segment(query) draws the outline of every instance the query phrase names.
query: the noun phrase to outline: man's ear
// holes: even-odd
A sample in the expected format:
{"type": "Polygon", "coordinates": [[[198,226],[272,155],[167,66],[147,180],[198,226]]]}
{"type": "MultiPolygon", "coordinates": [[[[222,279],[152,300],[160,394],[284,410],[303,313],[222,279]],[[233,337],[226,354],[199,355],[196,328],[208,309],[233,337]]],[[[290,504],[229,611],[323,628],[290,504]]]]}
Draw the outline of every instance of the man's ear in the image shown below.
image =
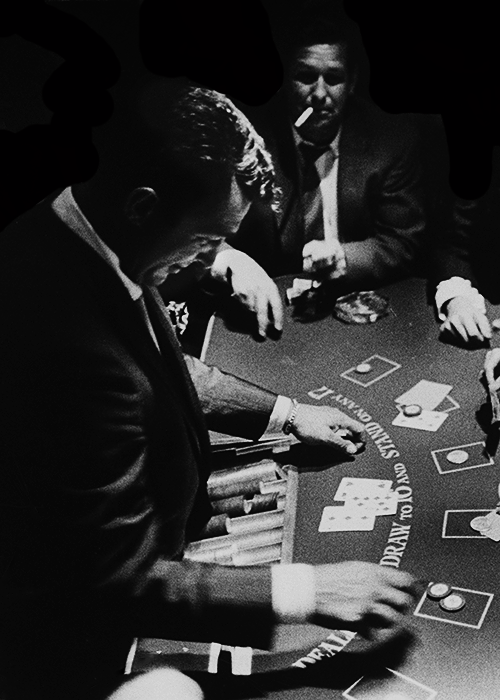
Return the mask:
{"type": "Polygon", "coordinates": [[[137,187],[128,196],[126,202],[124,211],[127,218],[132,224],[141,225],[151,214],[159,200],[158,196],[152,188],[146,187],[137,187]]]}

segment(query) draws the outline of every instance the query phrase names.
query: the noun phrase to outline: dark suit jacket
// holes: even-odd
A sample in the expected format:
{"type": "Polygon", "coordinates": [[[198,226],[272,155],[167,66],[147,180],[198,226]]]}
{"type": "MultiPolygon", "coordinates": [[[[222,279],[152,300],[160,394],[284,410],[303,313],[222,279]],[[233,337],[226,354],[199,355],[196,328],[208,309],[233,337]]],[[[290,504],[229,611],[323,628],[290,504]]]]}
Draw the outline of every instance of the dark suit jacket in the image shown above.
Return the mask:
{"type": "Polygon", "coordinates": [[[478,200],[464,200],[455,198],[445,235],[438,240],[434,251],[431,281],[434,287],[441,281],[454,276],[459,276],[469,280],[483,294],[494,303],[500,303],[500,282],[499,275],[500,253],[500,156],[497,148],[493,153],[491,185],[485,195],[478,200]]]}
{"type": "MultiPolygon", "coordinates": [[[[385,114],[373,105],[352,97],[344,116],[339,146],[338,195],[338,238],[344,245],[347,261],[347,276],[344,287],[369,288],[381,285],[410,274],[424,234],[425,226],[416,133],[408,117],[385,114]]],[[[306,240],[300,201],[300,177],[297,151],[282,99],[278,97],[264,124],[258,124],[272,153],[277,172],[277,179],[283,193],[281,211],[276,217],[269,206],[258,203],[253,206],[232,244],[250,254],[272,274],[298,273],[302,268],[301,251],[306,240]]]]}
{"type": "MultiPolygon", "coordinates": [[[[272,622],[270,572],[265,568],[231,569],[179,561],[186,540],[195,535],[211,514],[205,487],[210,459],[208,437],[202,412],[178,347],[167,336],[160,355],[135,304],[114,271],[57,218],[46,201],[3,231],[0,277],[2,292],[1,394],[4,407],[0,445],[0,584],[1,596],[0,635],[7,648],[0,656],[13,683],[12,697],[46,697],[39,684],[59,698],[61,678],[74,685],[60,696],[92,698],[102,684],[89,689],[87,679],[120,674],[133,636],[159,636],[258,646],[266,645],[272,622]],[[37,679],[35,689],[22,686],[23,664],[28,664],[30,679],[37,679]]],[[[209,427],[256,439],[265,429],[276,395],[192,360],[191,367],[209,427]]]]}

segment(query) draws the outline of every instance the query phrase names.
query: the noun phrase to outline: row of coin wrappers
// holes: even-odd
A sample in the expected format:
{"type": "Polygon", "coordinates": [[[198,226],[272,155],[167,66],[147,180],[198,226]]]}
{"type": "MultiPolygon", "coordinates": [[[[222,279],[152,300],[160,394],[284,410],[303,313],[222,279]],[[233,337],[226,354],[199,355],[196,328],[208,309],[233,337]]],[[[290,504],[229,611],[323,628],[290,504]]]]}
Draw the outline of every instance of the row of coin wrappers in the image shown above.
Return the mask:
{"type": "Polygon", "coordinates": [[[184,559],[194,561],[232,566],[241,566],[276,563],[280,561],[284,527],[287,484],[286,468],[269,458],[241,466],[216,471],[209,477],[207,488],[213,511],[212,517],[202,532],[199,540],[190,543],[185,550],[184,559]]]}

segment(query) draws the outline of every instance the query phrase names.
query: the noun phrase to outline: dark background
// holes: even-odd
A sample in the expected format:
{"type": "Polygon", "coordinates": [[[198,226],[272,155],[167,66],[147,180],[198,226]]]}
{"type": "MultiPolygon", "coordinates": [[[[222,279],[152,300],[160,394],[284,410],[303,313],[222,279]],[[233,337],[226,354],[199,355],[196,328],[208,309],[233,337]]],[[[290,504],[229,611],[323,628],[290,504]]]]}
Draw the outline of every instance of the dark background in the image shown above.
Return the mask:
{"type": "Polygon", "coordinates": [[[92,141],[92,129],[111,118],[114,92],[123,88],[132,77],[144,70],[171,77],[184,76],[223,92],[249,106],[263,105],[282,84],[282,68],[277,49],[302,11],[320,4],[330,10],[340,6],[358,24],[367,58],[362,64],[361,87],[384,111],[440,114],[446,131],[450,161],[450,185],[456,194],[469,200],[483,195],[490,184],[492,148],[499,142],[498,88],[500,72],[495,4],[481,0],[460,5],[438,0],[367,2],[363,0],[331,0],[320,3],[310,0],[69,0],[4,0],[0,7],[0,132],[3,172],[1,226],[58,188],[91,177],[99,162],[92,141]]]}

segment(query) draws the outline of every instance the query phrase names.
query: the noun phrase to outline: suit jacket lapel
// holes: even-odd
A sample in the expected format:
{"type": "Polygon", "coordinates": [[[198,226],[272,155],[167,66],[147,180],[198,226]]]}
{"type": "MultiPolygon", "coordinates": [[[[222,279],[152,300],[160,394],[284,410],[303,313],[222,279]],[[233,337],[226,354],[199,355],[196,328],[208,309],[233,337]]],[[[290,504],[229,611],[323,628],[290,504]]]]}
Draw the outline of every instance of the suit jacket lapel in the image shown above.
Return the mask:
{"type": "Polygon", "coordinates": [[[144,292],[147,309],[160,348],[163,362],[170,363],[174,370],[174,379],[178,392],[186,406],[191,431],[196,440],[201,453],[206,457],[210,451],[207,428],[197,394],[186,365],[180,345],[177,339],[173,328],[165,310],[163,301],[157,289],[153,287],[145,287],[144,292]]]}
{"type": "Polygon", "coordinates": [[[186,423],[195,452],[198,456],[198,463],[208,464],[210,451],[208,434],[197,396],[191,380],[177,340],[169,321],[165,317],[160,331],[154,326],[156,335],[161,338],[166,357],[162,356],[152,338],[138,306],[112,268],[89,246],[76,235],[68,231],[67,226],[49,209],[51,227],[57,226],[60,234],[55,242],[55,248],[59,250],[64,248],[66,253],[74,259],[72,269],[81,271],[81,279],[73,279],[71,284],[87,286],[95,296],[95,303],[108,315],[110,327],[118,331],[125,345],[143,367],[147,367],[158,378],[154,388],[160,389],[168,400],[169,391],[173,389],[186,418],[186,423]],[[163,339],[167,333],[168,343],[163,339]]]}

